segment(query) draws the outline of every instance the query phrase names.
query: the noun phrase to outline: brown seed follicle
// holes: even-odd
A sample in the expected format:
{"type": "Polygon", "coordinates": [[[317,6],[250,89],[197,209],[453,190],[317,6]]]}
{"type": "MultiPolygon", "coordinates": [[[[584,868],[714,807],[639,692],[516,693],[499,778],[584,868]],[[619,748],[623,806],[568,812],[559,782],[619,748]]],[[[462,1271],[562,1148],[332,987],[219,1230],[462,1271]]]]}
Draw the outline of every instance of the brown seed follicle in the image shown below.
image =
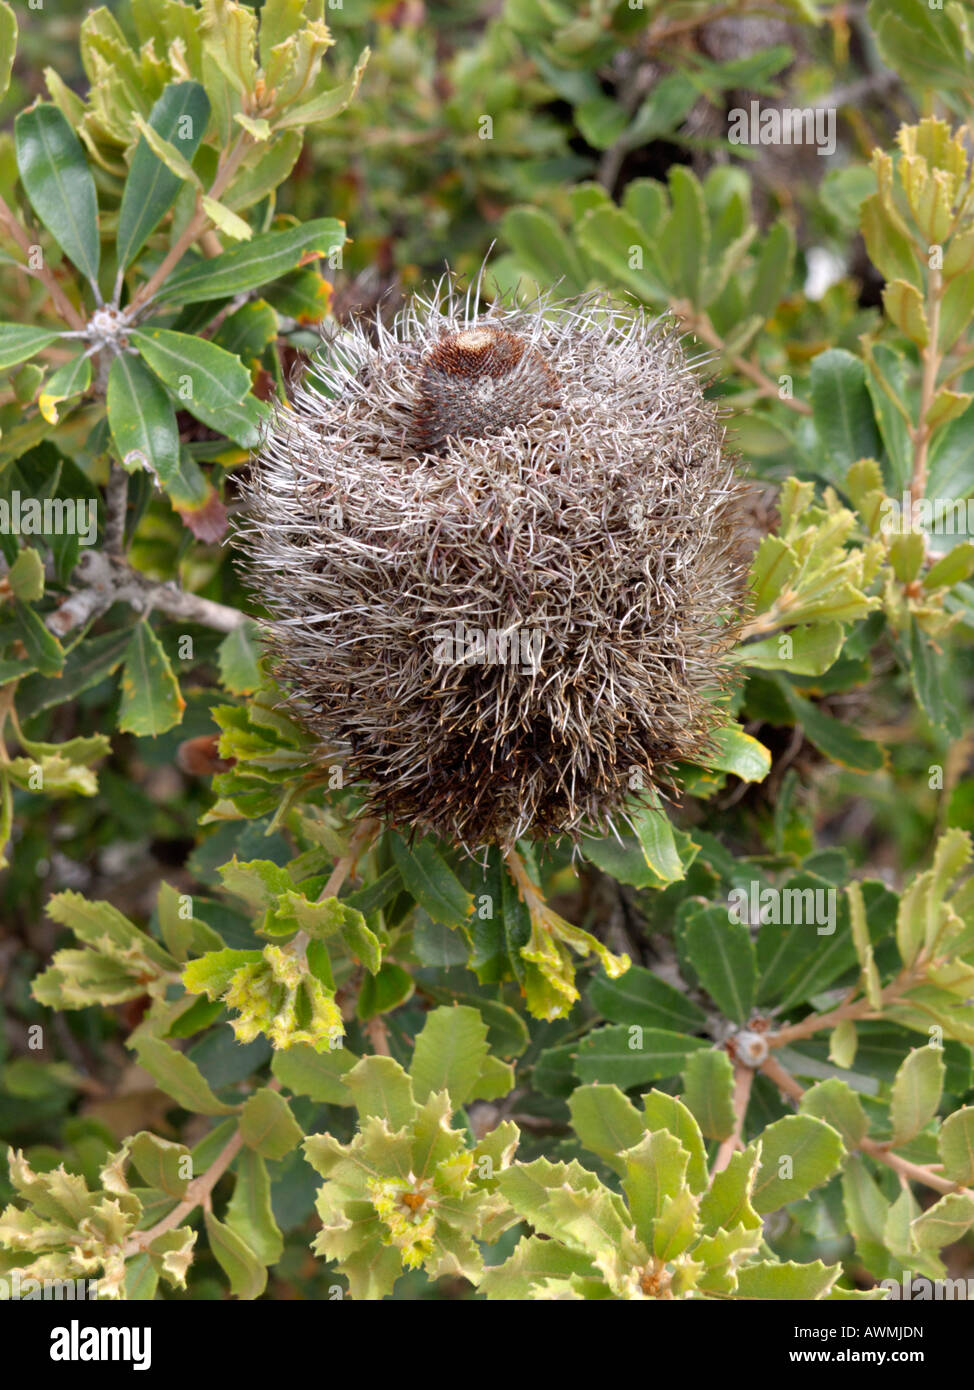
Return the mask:
{"type": "Polygon", "coordinates": [[[409,444],[419,452],[433,453],[449,438],[484,438],[533,419],[540,410],[559,404],[559,379],[540,354],[521,337],[495,325],[482,324],[444,335],[423,356],[412,414],[409,444]]]}

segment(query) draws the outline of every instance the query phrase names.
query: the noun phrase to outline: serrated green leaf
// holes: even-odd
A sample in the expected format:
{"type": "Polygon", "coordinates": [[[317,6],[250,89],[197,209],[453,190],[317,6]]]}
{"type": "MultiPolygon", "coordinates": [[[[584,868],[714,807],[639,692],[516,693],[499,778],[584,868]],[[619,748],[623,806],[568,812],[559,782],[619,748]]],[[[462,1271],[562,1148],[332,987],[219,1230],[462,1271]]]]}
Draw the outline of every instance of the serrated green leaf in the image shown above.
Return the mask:
{"type": "Polygon", "coordinates": [[[944,1175],[956,1183],[967,1186],[974,1184],[974,1107],[967,1106],[953,1113],[944,1120],[938,1135],[938,1150],[943,1163],[944,1175]]]}
{"type": "Polygon", "coordinates": [[[818,355],[811,364],[811,399],[814,423],[830,468],[829,477],[841,482],[851,465],[861,458],[878,458],[881,447],[866,383],[866,370],[862,361],[844,349],[832,348],[818,355]]]}
{"type": "Polygon", "coordinates": [[[422,1030],[416,1038],[410,1072],[416,1101],[421,1105],[434,1093],[446,1090],[455,1108],[463,1105],[473,1094],[488,1054],[486,1025],[476,1009],[468,1006],[440,1007],[428,1014],[422,1030]]]}
{"type": "Polygon", "coordinates": [[[406,889],[425,910],[434,921],[450,927],[463,925],[473,912],[473,899],[460,882],[447,863],[428,840],[418,840],[411,848],[394,832],[389,838],[393,857],[406,889]]]}
{"type": "Polygon", "coordinates": [[[794,1262],[760,1261],[742,1265],[738,1274],[737,1297],[747,1300],[795,1300],[810,1301],[822,1299],[828,1294],[842,1270],[841,1264],[826,1266],[819,1259],[812,1263],[802,1264],[794,1262]]]}
{"type": "Polygon", "coordinates": [[[261,651],[256,624],[249,619],[242,622],[229,633],[220,644],[217,652],[222,685],[228,690],[237,695],[251,694],[265,681],[258,666],[261,651]]]}
{"type": "Polygon", "coordinates": [[[513,1300],[522,1301],[529,1298],[532,1289],[550,1278],[565,1279],[574,1274],[588,1274],[592,1268],[588,1257],[553,1240],[532,1236],[522,1237],[511,1256],[504,1263],[486,1268],[478,1288],[490,1300],[513,1300]]]}
{"type": "Polygon", "coordinates": [[[714,1174],[710,1188],[701,1198],[700,1215],[704,1230],[711,1232],[730,1230],[741,1224],[748,1229],[761,1229],[761,1220],[751,1204],[751,1197],[760,1159],[758,1147],[754,1144],[747,1151],[733,1153],[726,1168],[714,1174]]]}
{"type": "Polygon", "coordinates": [[[677,1138],[666,1131],[657,1131],[646,1135],[635,1145],[626,1150],[622,1158],[625,1168],[622,1184],[638,1237],[648,1248],[653,1249],[658,1226],[667,1198],[674,1199],[686,1190],[686,1174],[689,1156],[677,1138]]]}
{"type": "Polygon", "coordinates": [[[690,1189],[696,1193],[704,1192],[708,1184],[706,1152],[701,1131],[696,1119],[687,1106],[678,1098],[654,1089],[642,1095],[645,1126],[650,1131],[665,1130],[674,1135],[689,1155],[687,1178],[690,1189]]]}
{"type": "Polygon", "coordinates": [[[344,1075],[353,1068],[358,1060],[357,1056],[340,1047],[319,1052],[305,1044],[298,1044],[288,1049],[274,1051],[270,1069],[284,1087],[295,1095],[306,1096],[315,1102],[349,1106],[353,1105],[353,1094],[344,1083],[344,1075]]]}
{"type": "Polygon", "coordinates": [[[344,1081],[353,1098],[361,1118],[375,1116],[386,1121],[391,1129],[399,1129],[411,1122],[416,1112],[416,1104],[413,1093],[411,1079],[401,1066],[390,1057],[371,1056],[359,1060],[354,1067],[345,1074],[344,1081]]]}
{"type": "Polygon", "coordinates": [[[236,1164],[236,1181],[233,1194],[226,1211],[226,1223],[255,1254],[263,1265],[274,1265],[280,1260],[284,1248],[283,1237],[272,1212],[270,1183],[264,1158],[252,1148],[244,1148],[236,1164]]]}
{"type": "Polygon", "coordinates": [[[844,1147],[839,1133],[826,1123],[807,1115],[790,1115],[768,1126],[762,1133],[760,1164],[751,1200],[754,1208],[759,1214],[764,1215],[804,1196],[813,1189],[823,1184],[838,1171],[844,1156],[844,1147]]]}
{"type": "Polygon", "coordinates": [[[696,1050],[710,1045],[705,1040],[669,1031],[631,1026],[614,1025],[594,1030],[581,1039],[577,1047],[575,1073],[584,1081],[619,1085],[622,1090],[681,1073],[688,1055],[696,1050]]]}
{"type": "Polygon", "coordinates": [[[129,1155],[147,1186],[157,1188],[171,1197],[178,1199],[183,1198],[193,1174],[189,1149],[183,1145],[169,1141],[147,1132],[141,1132],[127,1142],[129,1155]]]}
{"type": "Polygon", "coordinates": [[[617,1171],[624,1174],[626,1169],[624,1160],[617,1155],[640,1142],[647,1128],[632,1102],[616,1086],[593,1084],[580,1086],[570,1095],[569,1104],[573,1127],[582,1144],[593,1153],[604,1159],[617,1171]]]}
{"type": "Polygon", "coordinates": [[[744,923],[730,920],[728,910],[721,908],[711,908],[696,912],[685,921],[681,930],[688,956],[704,987],[727,1018],[738,1023],[746,1022],[754,1002],[757,972],[755,950],[748,928],[744,923]]]}
{"type": "Polygon", "coordinates": [[[837,1078],[830,1078],[811,1087],[805,1091],[800,1104],[801,1113],[811,1115],[828,1123],[841,1135],[844,1143],[850,1151],[856,1149],[868,1131],[868,1121],[859,1097],[847,1083],[837,1078]]]}
{"type": "Polygon", "coordinates": [[[40,599],[44,591],[44,567],[39,552],[30,546],[25,546],[18,554],[17,558],[10,567],[6,576],[10,589],[14,596],[24,602],[32,602],[40,599]]]}
{"type": "Polygon", "coordinates": [[[588,996],[591,1003],[609,1022],[640,1025],[651,1028],[661,1028],[679,1032],[701,1031],[707,1021],[704,1012],[684,994],[647,969],[634,965],[614,981],[601,973],[592,979],[588,996]]]}
{"type": "Polygon", "coordinates": [[[867,997],[873,1008],[880,1010],[882,1006],[882,991],[880,977],[876,966],[868,927],[866,910],[861,886],[857,883],[850,883],[847,887],[850,927],[857,956],[863,972],[863,986],[867,997]]]}
{"type": "Polygon", "coordinates": [[[921,1250],[939,1250],[960,1240],[970,1229],[974,1221],[974,1195],[966,1192],[946,1194],[913,1222],[911,1228],[914,1241],[921,1250]]]}

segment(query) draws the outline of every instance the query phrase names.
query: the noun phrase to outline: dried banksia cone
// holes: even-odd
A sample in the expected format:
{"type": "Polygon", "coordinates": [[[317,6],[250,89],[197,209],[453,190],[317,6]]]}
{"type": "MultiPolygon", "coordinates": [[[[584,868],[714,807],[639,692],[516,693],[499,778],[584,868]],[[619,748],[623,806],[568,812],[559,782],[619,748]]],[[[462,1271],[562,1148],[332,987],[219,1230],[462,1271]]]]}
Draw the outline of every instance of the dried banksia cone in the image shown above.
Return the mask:
{"type": "Polygon", "coordinates": [[[369,811],[401,826],[419,825],[471,850],[489,842],[508,848],[520,835],[578,834],[586,823],[604,833],[615,811],[665,778],[667,765],[699,755],[719,718],[714,703],[741,593],[743,562],[735,533],[740,491],[722,451],[724,430],[672,331],[596,299],[477,313],[448,286],[404,309],[391,328],[355,324],[322,350],[289,407],[279,411],[254,472],[243,539],[251,585],[273,614],[272,649],[297,713],[324,744],[348,748],[348,771],[370,784],[369,811]]]}

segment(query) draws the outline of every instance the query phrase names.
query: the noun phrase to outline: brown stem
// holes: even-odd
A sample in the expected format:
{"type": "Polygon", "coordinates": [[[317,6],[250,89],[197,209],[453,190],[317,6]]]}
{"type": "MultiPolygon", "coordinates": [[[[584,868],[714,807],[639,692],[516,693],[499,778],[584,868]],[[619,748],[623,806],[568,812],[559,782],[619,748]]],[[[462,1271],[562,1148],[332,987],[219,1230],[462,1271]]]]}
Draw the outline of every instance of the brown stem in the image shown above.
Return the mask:
{"type": "MultiPolygon", "coordinates": [[[[147,1230],[135,1233],[123,1246],[122,1253],[126,1257],[143,1252],[153,1240],[180,1225],[188,1214],[198,1205],[205,1205],[213,1188],[236,1157],[243,1144],[243,1136],[238,1128],[205,1173],[188,1185],[186,1195],[169,1214],[147,1230]]],[[[278,1089],[280,1084],[275,1079],[268,1084],[278,1089]]]]}
{"type": "Polygon", "coordinates": [[[507,867],[532,918],[537,917],[544,917],[547,907],[543,896],[534,883],[519,852],[515,848],[504,851],[502,856],[507,867]]]}
{"type": "MultiPolygon", "coordinates": [[[[198,1204],[209,1210],[212,1190],[238,1154],[243,1144],[243,1136],[239,1128],[230,1139],[207,1170],[188,1185],[185,1196],[170,1213],[146,1231],[138,1232],[131,1236],[124,1246],[122,1252],[125,1257],[142,1252],[156,1237],[176,1228],[198,1204]]],[[[271,1077],[265,1084],[268,1089],[279,1091],[282,1083],[275,1077],[271,1077]]]]}
{"type": "MultiPolygon", "coordinates": [[[[346,851],[336,862],[333,870],[320,893],[318,901],[323,902],[330,898],[336,897],[346,879],[353,873],[359,859],[373,841],[381,826],[381,822],[376,818],[363,818],[357,825],[350,837],[346,851]]],[[[310,938],[307,931],[299,931],[290,944],[291,949],[301,958],[305,955],[310,938]]]]}
{"type": "MultiPolygon", "coordinates": [[[[863,1137],[856,1146],[862,1152],[887,1166],[904,1179],[918,1182],[943,1194],[958,1193],[974,1196],[974,1192],[940,1175],[930,1166],[916,1164],[890,1151],[888,1145],[863,1137]]],[[[769,1057],[759,1069],[778,1086],[780,1091],[794,1101],[800,1102],[805,1092],[800,1083],[773,1057],[769,1057]]]]}
{"type": "Polygon", "coordinates": [[[375,1054],[385,1056],[391,1055],[388,1039],[388,1028],[380,1014],[364,1023],[364,1030],[369,1039],[375,1054]]]}
{"type": "Polygon", "coordinates": [[[332,873],[323,888],[318,901],[323,901],[336,896],[347,878],[353,873],[359,859],[371,843],[380,827],[381,822],[375,818],[365,818],[358,823],[350,838],[346,852],[337,860],[332,873]]]}
{"type": "Polygon", "coordinates": [[[798,1023],[768,1034],[767,1039],[769,1047],[776,1048],[789,1045],[794,1042],[812,1037],[817,1033],[835,1027],[838,1023],[851,1019],[856,1019],[872,1011],[872,1007],[865,997],[853,1000],[851,991],[844,1002],[826,1014],[811,1014],[798,1023]]]}
{"type": "Polygon", "coordinates": [[[742,1135],[744,1122],[754,1078],[754,1069],[738,1062],[735,1065],[733,1101],[733,1108],[735,1119],[732,1133],[722,1141],[716,1155],[711,1173],[711,1179],[728,1166],[735,1152],[743,1148],[742,1135]]]}
{"type": "MultiPolygon", "coordinates": [[[[152,275],[136,292],[128,308],[130,314],[142,307],[156,295],[171,272],[194,242],[213,225],[211,220],[202,207],[202,200],[198,197],[196,210],[189,222],[152,275]]],[[[233,178],[251,143],[251,137],[244,131],[224,160],[222,155],[207,196],[217,200],[233,178]]]]}
{"type": "Polygon", "coordinates": [[[800,1084],[772,1055],[767,1057],[761,1065],[761,1071],[776,1084],[781,1092],[797,1102],[801,1100],[804,1090],[800,1084]]]}
{"type": "Polygon", "coordinates": [[[703,26],[723,17],[742,12],[742,7],[731,5],[723,5],[691,17],[652,26],[647,33],[645,42],[647,51],[652,52],[656,46],[668,40],[686,33],[695,31],[703,26]]]}
{"type": "Polygon", "coordinates": [[[932,429],[927,420],[927,415],[936,395],[938,372],[942,361],[938,343],[941,301],[943,290],[941,271],[933,266],[929,271],[927,302],[929,343],[922,350],[923,369],[917,426],[911,431],[914,445],[914,463],[910,491],[916,525],[918,521],[918,507],[926,492],[928,453],[932,429]]]}
{"type": "MultiPolygon", "coordinates": [[[[41,281],[47,289],[56,308],[66,323],[75,331],[85,328],[85,320],[67,297],[48,267],[44,264],[37,270],[27,264],[20,268],[30,276],[41,281]]],[[[29,260],[32,244],[29,236],[3,198],[0,196],[0,224],[8,233],[29,260]]]]}
{"type": "Polygon", "coordinates": [[[670,309],[681,321],[687,330],[709,346],[722,353],[731,366],[740,374],[757,386],[762,396],[780,399],[785,406],[797,413],[808,416],[812,414],[812,408],[807,402],[793,397],[780,397],[778,386],[757,364],[737,353],[727,351],[723,340],[705,311],[698,312],[686,301],[676,300],[671,302],[670,309]]]}
{"type": "Polygon", "coordinates": [[[779,1048],[810,1037],[819,1032],[830,1029],[842,1021],[870,1018],[881,1016],[883,1009],[916,984],[924,976],[928,962],[920,955],[909,968],[904,967],[896,978],[881,991],[879,1010],[874,1007],[865,996],[856,999],[858,984],[852,987],[840,1005],[825,1014],[811,1014],[798,1023],[767,1034],[768,1047],[779,1048]]]}
{"type": "Polygon", "coordinates": [[[918,1182],[944,1194],[953,1193],[966,1193],[973,1195],[970,1190],[943,1177],[934,1171],[932,1167],[916,1164],[887,1150],[884,1144],[865,1138],[859,1142],[858,1148],[876,1160],[883,1163],[904,1178],[918,1182]]]}

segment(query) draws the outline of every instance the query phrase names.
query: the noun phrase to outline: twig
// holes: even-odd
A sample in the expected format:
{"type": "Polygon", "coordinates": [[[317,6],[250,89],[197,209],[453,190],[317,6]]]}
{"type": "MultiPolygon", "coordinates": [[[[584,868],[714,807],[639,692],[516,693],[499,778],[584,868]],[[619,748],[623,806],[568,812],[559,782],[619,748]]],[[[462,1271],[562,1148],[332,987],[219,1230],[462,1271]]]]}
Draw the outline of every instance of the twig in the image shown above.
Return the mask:
{"type": "Polygon", "coordinates": [[[840,1005],[824,1014],[812,1013],[798,1023],[767,1034],[767,1041],[770,1048],[779,1048],[810,1037],[848,1020],[865,1019],[881,1016],[885,1008],[918,982],[924,973],[922,960],[919,956],[911,967],[903,969],[897,977],[881,991],[880,1008],[876,1009],[865,996],[857,998],[858,984],[852,987],[840,1005]]]}
{"type": "Polygon", "coordinates": [[[937,381],[941,360],[938,340],[943,283],[940,270],[933,266],[929,271],[927,302],[929,342],[922,350],[923,367],[917,425],[910,431],[914,446],[914,460],[910,491],[914,514],[914,524],[919,525],[919,504],[926,494],[928,452],[932,429],[927,417],[936,395],[937,381]]]}
{"type": "Polygon", "coordinates": [[[173,582],[158,582],[150,580],[107,554],[87,550],[78,562],[77,573],[83,584],[46,618],[46,627],[60,637],[90,621],[117,602],[124,602],[145,615],[155,609],[173,618],[199,624],[224,633],[232,632],[247,616],[239,610],[185,591],[173,582]]]}
{"type": "Polygon", "coordinates": [[[353,873],[359,859],[371,843],[382,824],[377,818],[363,818],[357,825],[350,837],[346,851],[338,860],[317,901],[322,902],[337,895],[348,876],[353,873]]]}
{"type": "Polygon", "coordinates": [[[368,1037],[375,1054],[383,1056],[390,1056],[391,1052],[388,1040],[388,1028],[381,1015],[377,1015],[363,1024],[363,1029],[368,1037]]]}
{"type": "MultiPolygon", "coordinates": [[[[209,1210],[210,1195],[213,1189],[235,1158],[243,1145],[243,1133],[238,1129],[232,1136],[205,1173],[189,1183],[185,1196],[174,1209],[148,1230],[134,1233],[121,1249],[125,1258],[143,1252],[154,1239],[177,1227],[196,1206],[200,1205],[209,1210]]],[[[280,1091],[282,1083],[275,1077],[271,1077],[265,1084],[268,1089],[280,1091]]]]}
{"type": "Polygon", "coordinates": [[[736,1061],[734,1078],[733,1107],[735,1119],[732,1133],[722,1141],[716,1155],[711,1173],[711,1179],[728,1166],[735,1152],[743,1147],[742,1136],[745,1117],[755,1074],[753,1068],[736,1061]]]}
{"type": "MultiPolygon", "coordinates": [[[[20,268],[27,274],[43,283],[62,318],[76,331],[85,328],[85,320],[70,301],[56,280],[51,270],[42,262],[41,268],[32,268],[29,263],[20,268]]],[[[33,245],[27,232],[21,225],[4,199],[0,196],[0,223],[29,260],[33,245]]]]}
{"type": "MultiPolygon", "coordinates": [[[[243,1137],[239,1128],[231,1137],[220,1153],[204,1174],[190,1182],[187,1188],[186,1195],[169,1214],[147,1230],[136,1233],[128,1239],[122,1249],[122,1253],[126,1257],[143,1252],[153,1240],[180,1225],[186,1216],[198,1205],[205,1205],[214,1187],[236,1157],[243,1144],[243,1137]]],[[[267,1085],[278,1090],[281,1084],[274,1077],[267,1085]]]]}
{"type": "MultiPolygon", "coordinates": [[[[350,837],[346,851],[337,861],[318,898],[318,902],[323,902],[330,898],[336,897],[345,881],[354,871],[359,859],[369,846],[382,826],[378,818],[364,818],[357,824],[350,837]]],[[[291,940],[290,949],[299,957],[304,957],[310,940],[309,932],[302,930],[291,940]]],[[[376,1051],[382,1050],[376,1045],[376,1051]]]]}
{"type": "Polygon", "coordinates": [[[737,353],[727,351],[723,340],[705,311],[696,311],[688,301],[675,300],[670,303],[671,312],[679,318],[688,331],[693,333],[709,346],[722,353],[730,365],[740,374],[757,386],[762,396],[777,398],[792,411],[807,416],[812,415],[812,407],[806,402],[796,397],[781,397],[778,386],[757,364],[737,353]]]}
{"type": "Polygon", "coordinates": [[[619,136],[602,154],[597,173],[597,182],[611,194],[626,155],[631,147],[630,123],[653,80],[654,64],[643,61],[635,64],[623,78],[617,90],[616,101],[627,116],[626,126],[619,136]]]}
{"type": "Polygon", "coordinates": [[[859,1142],[858,1148],[876,1160],[883,1163],[901,1176],[918,1182],[944,1194],[957,1193],[974,1194],[971,1190],[953,1182],[935,1172],[931,1166],[919,1165],[889,1151],[883,1144],[865,1138],[859,1142]]]}
{"type": "Polygon", "coordinates": [[[104,537],[106,553],[119,558],[123,553],[128,494],[128,474],[116,464],[112,463],[107,486],[106,519],[104,537]]]}
{"type": "MultiPolygon", "coordinates": [[[[943,1194],[960,1193],[974,1197],[974,1191],[937,1173],[932,1166],[916,1164],[890,1151],[889,1145],[863,1137],[855,1147],[872,1158],[884,1164],[903,1178],[921,1183],[943,1194]]],[[[801,1101],[806,1089],[773,1057],[768,1057],[759,1069],[774,1082],[782,1093],[797,1103],[801,1101]]]]}
{"type": "MultiPolygon", "coordinates": [[[[153,274],[136,292],[128,308],[130,314],[145,306],[158,292],[171,272],[195,241],[214,224],[203,209],[201,200],[198,194],[196,211],[153,274]]],[[[224,161],[222,154],[207,196],[217,201],[233,178],[253,139],[243,131],[224,161]]]]}
{"type": "Polygon", "coordinates": [[[781,1092],[799,1103],[804,1093],[804,1089],[790,1073],[771,1055],[766,1058],[760,1068],[763,1073],[776,1084],[781,1092]]]}
{"type": "Polygon", "coordinates": [[[727,4],[684,19],[651,26],[646,36],[645,45],[650,52],[659,44],[688,32],[692,32],[718,19],[735,14],[742,15],[749,7],[741,7],[727,4]]]}

